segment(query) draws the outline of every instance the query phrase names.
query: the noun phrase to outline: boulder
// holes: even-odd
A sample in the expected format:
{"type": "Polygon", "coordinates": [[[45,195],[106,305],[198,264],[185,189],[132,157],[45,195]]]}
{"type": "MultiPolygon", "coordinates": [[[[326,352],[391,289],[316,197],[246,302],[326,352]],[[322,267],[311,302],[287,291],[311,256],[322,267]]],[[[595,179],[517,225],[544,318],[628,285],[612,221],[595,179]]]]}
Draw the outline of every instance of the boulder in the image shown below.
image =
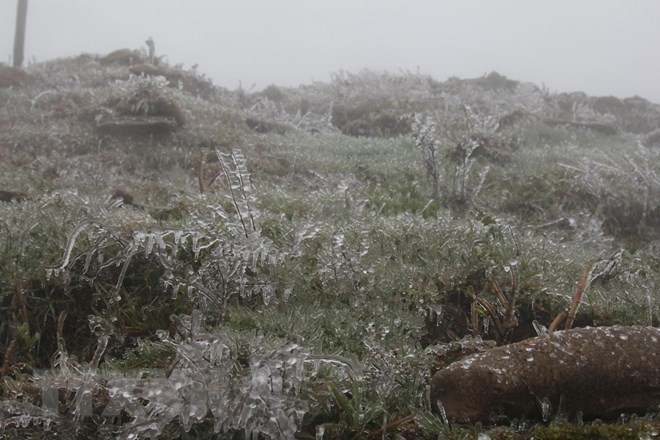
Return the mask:
{"type": "Polygon", "coordinates": [[[28,197],[26,193],[16,191],[6,190],[0,190],[0,202],[21,202],[26,201],[28,197]]]}
{"type": "Polygon", "coordinates": [[[103,57],[99,60],[102,65],[127,65],[138,64],[143,62],[139,52],[133,50],[127,49],[119,49],[109,53],[103,57]]]}
{"type": "Polygon", "coordinates": [[[472,355],[450,365],[434,374],[431,380],[430,396],[434,411],[445,414],[449,420],[487,423],[497,421],[498,417],[513,418],[524,417],[550,419],[559,413],[574,419],[580,412],[585,419],[618,417],[623,413],[645,414],[650,410],[657,410],[660,403],[660,328],[633,326],[615,326],[610,327],[580,328],[555,332],[549,335],[537,337],[472,355]]]}
{"type": "Polygon", "coordinates": [[[0,88],[18,87],[23,85],[31,81],[31,76],[24,70],[20,68],[9,66],[4,65],[0,65],[0,88]]]}
{"type": "Polygon", "coordinates": [[[167,117],[173,119],[178,127],[183,127],[186,123],[186,117],[184,111],[175,99],[164,96],[143,91],[126,97],[121,98],[109,104],[113,107],[115,111],[122,115],[129,116],[146,117],[144,116],[167,117]]]}

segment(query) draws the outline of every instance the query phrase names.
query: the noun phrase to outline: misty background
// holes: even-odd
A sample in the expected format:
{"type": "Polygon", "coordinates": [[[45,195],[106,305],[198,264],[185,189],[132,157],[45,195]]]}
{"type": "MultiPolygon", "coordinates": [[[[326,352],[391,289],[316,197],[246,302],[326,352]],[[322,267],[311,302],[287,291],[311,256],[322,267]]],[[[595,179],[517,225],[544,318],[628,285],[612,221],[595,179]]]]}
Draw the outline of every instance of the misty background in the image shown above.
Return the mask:
{"type": "MultiPolygon", "coordinates": [[[[494,70],[513,79],[544,85],[552,92],[583,91],[591,95],[640,96],[660,104],[660,25],[660,0],[563,0],[545,1],[515,0],[322,0],[193,0],[30,0],[28,9],[24,64],[86,53],[104,54],[116,49],[145,47],[147,37],[154,38],[157,55],[166,55],[170,64],[182,63],[186,69],[194,65],[218,86],[256,91],[270,84],[292,86],[329,79],[332,72],[345,71],[356,73],[366,68],[378,71],[410,71],[430,75],[441,81],[453,75],[463,78],[478,77],[494,70]]],[[[0,61],[8,63],[11,58],[15,26],[16,0],[0,0],[0,61]]]]}

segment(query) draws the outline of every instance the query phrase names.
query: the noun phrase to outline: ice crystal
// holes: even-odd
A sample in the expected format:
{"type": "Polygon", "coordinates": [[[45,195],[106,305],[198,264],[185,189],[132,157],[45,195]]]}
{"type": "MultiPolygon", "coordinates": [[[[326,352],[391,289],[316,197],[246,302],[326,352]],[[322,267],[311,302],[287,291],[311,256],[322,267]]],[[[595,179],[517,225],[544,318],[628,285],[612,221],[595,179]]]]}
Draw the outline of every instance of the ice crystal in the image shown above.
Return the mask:
{"type": "MultiPolygon", "coordinates": [[[[160,333],[163,341],[175,347],[177,355],[170,373],[166,375],[155,373],[133,377],[108,375],[97,368],[98,357],[105,351],[110,330],[106,322],[97,317],[90,317],[90,327],[99,337],[98,349],[91,363],[78,363],[70,359],[64,348],[59,351],[55,369],[35,374],[34,383],[42,392],[42,408],[27,402],[11,400],[0,402],[0,432],[9,427],[26,427],[32,424],[42,426],[46,431],[55,423],[65,423],[68,416],[78,424],[94,414],[104,418],[122,415],[129,419],[120,427],[116,427],[113,436],[124,439],[157,438],[163,434],[165,427],[174,422],[186,431],[202,421],[212,420],[215,433],[243,431],[247,438],[293,439],[301,427],[308,405],[299,395],[303,384],[314,372],[313,366],[316,361],[336,366],[341,370],[347,368],[357,380],[361,377],[358,367],[349,358],[313,356],[297,342],[287,342],[268,352],[253,351],[248,371],[237,367],[237,352],[231,348],[227,335],[205,332],[203,324],[204,317],[197,311],[191,316],[180,316],[181,325],[189,330],[184,341],[173,340],[165,333],[160,333]],[[64,390],[71,398],[65,404],[66,415],[58,412],[57,390],[64,390]]],[[[22,393],[20,386],[7,388],[18,394],[22,393]]]]}

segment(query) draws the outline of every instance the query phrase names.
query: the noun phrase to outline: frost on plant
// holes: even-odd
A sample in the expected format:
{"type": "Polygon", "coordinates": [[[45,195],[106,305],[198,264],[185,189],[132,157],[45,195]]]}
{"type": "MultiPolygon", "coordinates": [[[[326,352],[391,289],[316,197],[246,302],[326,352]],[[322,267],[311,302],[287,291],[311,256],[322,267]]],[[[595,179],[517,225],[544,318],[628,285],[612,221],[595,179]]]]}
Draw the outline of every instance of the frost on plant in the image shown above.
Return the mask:
{"type": "Polygon", "coordinates": [[[157,265],[162,272],[162,281],[167,289],[171,288],[175,297],[181,288],[185,288],[191,300],[204,310],[214,310],[222,314],[231,298],[251,299],[257,297],[265,303],[272,301],[276,290],[272,281],[261,274],[260,267],[282,264],[284,253],[276,248],[270,239],[261,234],[260,217],[256,196],[243,154],[237,149],[230,154],[217,153],[222,167],[219,177],[225,180],[227,194],[218,195],[197,211],[190,212],[194,223],[175,229],[140,229],[132,231],[130,236],[100,223],[86,220],[80,223],[70,235],[61,263],[47,270],[47,276],[60,276],[69,282],[74,274],[81,280],[97,288],[111,304],[122,300],[120,293],[129,268],[137,257],[157,265]],[[114,285],[110,290],[101,287],[100,273],[115,274],[114,285]],[[87,247],[82,251],[74,252],[83,242],[87,247]],[[185,261],[186,255],[192,255],[194,263],[185,261]]]}
{"type": "Polygon", "coordinates": [[[303,348],[293,343],[288,343],[269,353],[253,353],[249,375],[242,375],[237,365],[237,353],[231,350],[225,335],[200,331],[200,314],[196,313],[190,318],[191,334],[187,340],[179,342],[163,337],[176,347],[177,355],[172,371],[166,378],[146,379],[117,379],[109,382],[109,392],[121,408],[130,409],[132,420],[122,428],[123,438],[132,438],[136,435],[156,438],[168,424],[175,420],[188,432],[195,423],[203,422],[208,416],[212,416],[215,433],[244,430],[247,438],[256,438],[260,435],[270,438],[292,438],[300,428],[302,417],[307,410],[306,404],[297,397],[303,377],[303,365],[308,354],[303,348]]]}
{"type": "Polygon", "coordinates": [[[338,131],[332,124],[332,104],[324,111],[310,111],[308,102],[303,99],[299,106],[292,108],[277,100],[262,97],[244,112],[250,116],[251,122],[257,131],[283,131],[289,129],[303,130],[309,132],[315,132],[330,133],[338,131]]]}
{"type": "Polygon", "coordinates": [[[436,125],[434,121],[429,115],[414,114],[413,134],[417,147],[421,152],[426,169],[427,177],[433,188],[433,195],[437,198],[439,194],[439,187],[441,178],[437,156],[439,155],[439,143],[436,133],[436,125]]]}
{"type": "Polygon", "coordinates": [[[370,247],[370,242],[367,231],[362,230],[360,224],[354,224],[334,233],[332,237],[332,244],[319,253],[320,266],[317,273],[322,280],[326,280],[338,287],[336,291],[342,291],[339,287],[348,281],[351,290],[355,292],[365,291],[375,284],[374,274],[375,270],[366,260],[370,247]]]}
{"type": "Polygon", "coordinates": [[[500,126],[497,118],[493,116],[480,116],[469,107],[464,105],[462,119],[448,121],[438,130],[437,121],[429,114],[414,114],[413,137],[422,155],[428,179],[432,186],[433,198],[439,198],[443,189],[443,201],[464,205],[473,204],[480,192],[490,169],[488,164],[481,167],[475,177],[473,171],[474,165],[480,156],[490,160],[498,160],[507,155],[510,148],[498,132],[500,126]],[[453,166],[453,184],[446,178],[452,174],[450,170],[453,166]]]}
{"type": "Polygon", "coordinates": [[[250,348],[249,368],[243,367],[242,354],[234,346],[231,336],[223,332],[210,332],[203,328],[203,314],[195,310],[191,316],[178,316],[185,338],[172,338],[164,331],[159,332],[160,340],[176,349],[176,357],[169,370],[147,370],[123,376],[99,368],[97,361],[105,352],[111,329],[103,319],[90,315],[90,326],[99,338],[98,348],[91,363],[81,363],[71,359],[63,345],[59,350],[55,369],[33,375],[33,384],[41,394],[41,405],[18,398],[25,385],[8,379],[9,388],[17,395],[14,400],[0,402],[0,414],[4,415],[0,428],[39,425],[47,430],[54,426],[54,432],[66,432],[70,418],[79,426],[92,419],[105,421],[107,433],[121,439],[160,438],[168,426],[177,425],[188,433],[195,424],[210,422],[216,435],[243,431],[246,438],[293,439],[302,426],[303,417],[310,407],[301,394],[305,384],[317,371],[320,363],[337,370],[342,376],[344,368],[359,379],[361,368],[355,361],[337,356],[314,356],[297,342],[282,342],[273,349],[250,348]],[[67,397],[58,402],[58,393],[67,397]]]}
{"type": "MultiPolygon", "coordinates": [[[[303,376],[303,365],[308,354],[305,350],[294,343],[289,343],[267,355],[256,357],[251,363],[251,377],[241,388],[232,405],[232,418],[230,425],[234,428],[241,428],[245,430],[246,438],[257,438],[259,434],[267,435],[272,438],[294,438],[294,434],[299,430],[304,415],[308,408],[306,402],[297,398],[287,398],[287,396],[295,396],[299,391],[303,376]]],[[[219,422],[216,418],[216,427],[219,422]]]]}
{"type": "MultiPolygon", "coordinates": [[[[244,430],[247,438],[292,438],[300,429],[302,418],[307,410],[307,404],[297,397],[306,373],[304,366],[309,353],[296,343],[286,343],[271,352],[253,354],[247,374],[237,364],[237,353],[229,348],[227,335],[219,333],[207,333],[200,330],[202,315],[197,312],[187,318],[191,334],[186,340],[178,342],[163,336],[164,340],[176,347],[177,357],[169,375],[158,377],[114,377],[98,368],[97,357],[104,353],[109,329],[98,317],[90,317],[90,327],[94,328],[99,338],[98,350],[91,363],[78,363],[68,356],[64,347],[60,349],[55,370],[35,374],[33,380],[35,388],[41,392],[42,406],[19,398],[26,386],[8,379],[9,389],[17,393],[16,399],[0,402],[0,412],[3,416],[0,429],[38,425],[47,430],[54,425],[65,425],[70,415],[76,423],[82,423],[94,415],[108,421],[122,414],[130,419],[122,425],[114,427],[116,436],[123,439],[158,438],[168,424],[175,422],[188,432],[196,424],[213,417],[215,433],[244,430]],[[58,392],[67,396],[64,403],[58,401],[58,392]]],[[[54,432],[63,432],[67,426],[58,426],[54,432]]]]}
{"type": "Polygon", "coordinates": [[[260,234],[261,230],[259,224],[259,213],[255,206],[256,200],[249,173],[247,169],[245,158],[240,150],[235,150],[230,154],[226,154],[216,151],[219,160],[222,167],[222,172],[228,185],[231,200],[242,229],[245,236],[248,237],[253,234],[260,234]]]}
{"type": "Polygon", "coordinates": [[[658,195],[660,187],[660,178],[658,166],[658,152],[638,144],[635,148],[624,152],[619,157],[614,157],[601,150],[596,151],[597,157],[584,157],[577,177],[589,192],[599,201],[598,212],[603,222],[602,226],[605,232],[615,236],[626,234],[642,237],[646,231],[657,231],[660,227],[655,214],[660,208],[660,199],[658,195]]]}

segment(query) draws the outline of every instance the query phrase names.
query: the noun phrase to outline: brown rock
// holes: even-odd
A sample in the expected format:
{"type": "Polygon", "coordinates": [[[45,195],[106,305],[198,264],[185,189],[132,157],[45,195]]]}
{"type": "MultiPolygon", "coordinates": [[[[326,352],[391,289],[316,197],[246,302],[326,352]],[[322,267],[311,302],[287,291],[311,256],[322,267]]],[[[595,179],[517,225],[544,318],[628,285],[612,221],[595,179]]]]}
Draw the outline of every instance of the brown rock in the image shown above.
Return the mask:
{"type": "Polygon", "coordinates": [[[22,192],[13,191],[7,190],[0,190],[0,201],[5,202],[11,202],[13,201],[18,202],[22,202],[27,200],[27,194],[22,192]]]}
{"type": "Polygon", "coordinates": [[[103,57],[99,60],[101,64],[106,65],[117,64],[122,65],[126,65],[137,64],[143,62],[138,52],[128,49],[119,49],[109,53],[103,57]]]}
{"type": "Polygon", "coordinates": [[[123,204],[129,205],[133,205],[134,203],[134,197],[132,194],[125,190],[117,188],[113,193],[111,197],[111,199],[116,200],[121,200],[123,204]]]}
{"type": "Polygon", "coordinates": [[[559,411],[569,417],[575,417],[579,410],[586,419],[601,418],[616,418],[622,413],[644,414],[660,405],[660,329],[652,327],[630,326],[579,328],[556,332],[551,335],[533,338],[473,355],[452,364],[435,374],[431,380],[431,402],[435,411],[440,412],[440,402],[450,420],[488,423],[500,415],[514,418],[524,416],[532,418],[555,416],[559,411]],[[542,402],[552,406],[541,412],[542,402]]]}
{"type": "Polygon", "coordinates": [[[27,83],[31,80],[30,75],[22,69],[20,68],[9,66],[4,65],[0,65],[0,88],[18,87],[27,83]]]}
{"type": "Polygon", "coordinates": [[[160,116],[173,118],[179,127],[185,126],[186,122],[186,117],[184,111],[175,100],[162,96],[154,96],[147,94],[137,94],[118,100],[114,106],[115,110],[121,114],[125,115],[140,116],[160,116]]]}

